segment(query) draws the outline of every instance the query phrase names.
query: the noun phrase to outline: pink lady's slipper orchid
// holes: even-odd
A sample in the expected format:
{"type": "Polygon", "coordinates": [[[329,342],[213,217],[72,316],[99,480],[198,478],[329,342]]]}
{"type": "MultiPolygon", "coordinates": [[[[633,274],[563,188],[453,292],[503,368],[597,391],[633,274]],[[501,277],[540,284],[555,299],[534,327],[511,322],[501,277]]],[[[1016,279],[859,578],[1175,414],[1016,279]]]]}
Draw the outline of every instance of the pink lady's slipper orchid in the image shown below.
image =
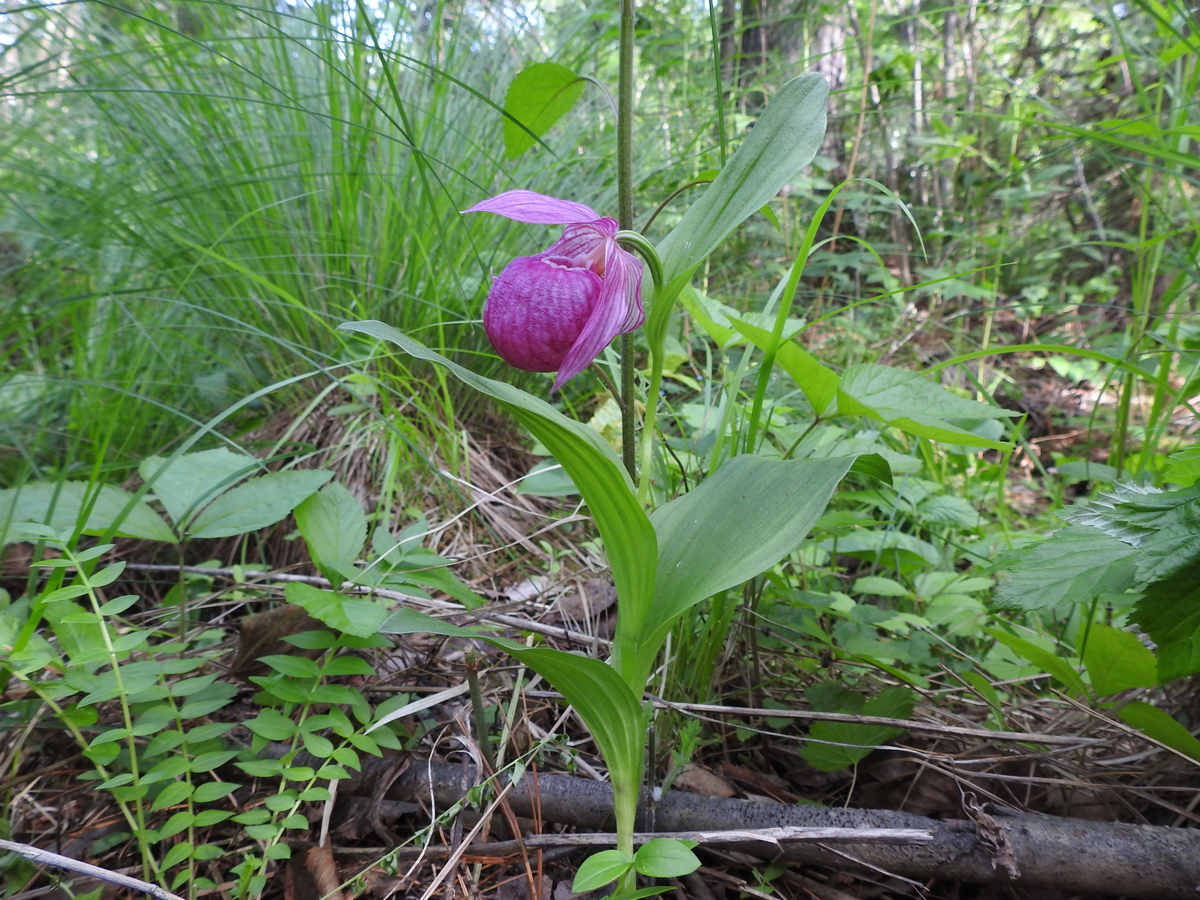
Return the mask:
{"type": "Polygon", "coordinates": [[[509,365],[528,371],[558,373],[553,385],[554,391],[585,369],[615,336],[636,330],[645,321],[641,298],[642,261],[617,245],[618,222],[601,216],[584,204],[562,200],[526,190],[514,190],[477,204],[464,212],[488,211],[524,223],[565,225],[562,237],[539,255],[513,259],[494,280],[484,308],[484,328],[494,348],[509,365]]]}

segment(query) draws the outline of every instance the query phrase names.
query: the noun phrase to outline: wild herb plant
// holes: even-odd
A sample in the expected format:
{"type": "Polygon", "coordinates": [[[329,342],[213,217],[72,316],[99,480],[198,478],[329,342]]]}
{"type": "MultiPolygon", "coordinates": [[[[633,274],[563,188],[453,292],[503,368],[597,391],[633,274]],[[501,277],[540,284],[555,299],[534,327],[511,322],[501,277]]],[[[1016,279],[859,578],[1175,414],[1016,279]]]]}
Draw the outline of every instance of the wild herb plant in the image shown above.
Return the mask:
{"type": "MultiPolygon", "coordinates": [[[[589,428],[564,417],[543,401],[509,385],[478,376],[382,322],[350,323],[343,329],[396,344],[410,355],[435,363],[499,403],[555,456],[586,501],[604,540],[618,595],[616,634],[609,663],[546,648],[530,649],[509,640],[489,639],[554,684],[588,724],[608,766],[613,788],[619,847],[591,857],[577,872],[575,890],[588,890],[617,879],[619,891],[633,890],[635,875],[681,875],[700,864],[685,847],[657,840],[634,853],[632,829],[645,762],[646,734],[641,698],[674,621],[702,601],[754,578],[795,550],[859,455],[793,459],[774,447],[760,454],[760,423],[767,384],[777,360],[808,396],[816,427],[826,416],[870,416],[926,438],[1000,448],[1007,446],[944,420],[1006,414],[954,396],[911,373],[868,365],[837,375],[784,336],[797,284],[813,242],[816,223],[837,192],[820,208],[788,276],[778,291],[771,331],[736,320],[734,325],[765,353],[747,427],[734,431],[727,452],[716,451],[706,478],[684,495],[645,512],[655,468],[656,413],[664,366],[666,331],[678,298],[688,294],[693,273],[728,234],[783,187],[814,155],[824,129],[825,87],[821,76],[805,75],[791,81],[775,96],[741,147],[657,248],[583,206],[518,190],[471,207],[531,223],[568,224],[562,238],[542,254],[516,260],[495,279],[483,318],[489,335],[506,360],[528,369],[561,368],[555,387],[581,370],[611,338],[640,324],[640,293],[627,255],[613,243],[624,240],[646,257],[655,287],[645,328],[649,350],[647,413],[635,454],[633,359],[628,341],[622,347],[623,461],[589,428]]],[[[632,73],[632,6],[622,4],[619,130],[634,112],[627,92],[632,73]]],[[[619,137],[617,164],[623,223],[631,206],[630,144],[619,137]]],[[[469,635],[466,631],[407,617],[406,628],[469,635]]],[[[880,457],[865,456],[862,467],[885,479],[891,475],[880,457]]],[[[688,310],[719,329],[693,299],[688,310]]],[[[558,84],[565,77],[555,69],[547,75],[558,84]]]]}

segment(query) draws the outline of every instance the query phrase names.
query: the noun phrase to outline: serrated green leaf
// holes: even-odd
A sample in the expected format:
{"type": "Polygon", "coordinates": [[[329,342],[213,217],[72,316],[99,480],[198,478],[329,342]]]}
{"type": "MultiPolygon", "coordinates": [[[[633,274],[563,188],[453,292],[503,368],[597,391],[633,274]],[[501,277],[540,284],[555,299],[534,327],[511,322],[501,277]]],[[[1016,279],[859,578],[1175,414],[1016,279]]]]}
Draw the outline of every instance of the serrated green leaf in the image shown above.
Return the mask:
{"type": "Polygon", "coordinates": [[[316,564],[324,570],[336,566],[350,566],[357,560],[367,538],[367,520],[359,501],[340,482],[331,482],[304,500],[295,508],[295,516],[298,527],[316,564]]]}
{"type": "MultiPolygon", "coordinates": [[[[906,731],[902,728],[839,722],[815,722],[810,730],[809,736],[812,740],[805,743],[800,752],[807,762],[822,771],[837,771],[855,764],[864,758],[877,746],[885,744],[906,731]]],[[[905,688],[889,686],[872,699],[864,701],[862,696],[833,683],[820,683],[811,687],[806,693],[814,707],[822,710],[900,719],[911,718],[916,699],[915,693],[905,688]]]]}
{"type": "Polygon", "coordinates": [[[254,478],[220,495],[197,515],[187,527],[192,539],[216,538],[245,534],[276,524],[288,515],[304,500],[313,494],[332,477],[333,472],[320,470],[295,470],[267,474],[254,478]]]}
{"type": "Polygon", "coordinates": [[[383,624],[388,618],[388,610],[376,601],[353,598],[321,589],[299,582],[294,582],[285,587],[285,599],[305,610],[308,614],[334,629],[360,637],[368,637],[379,633],[383,624]]]}
{"type": "Polygon", "coordinates": [[[1146,535],[1151,533],[1164,522],[1158,521],[1133,521],[1145,519],[1142,503],[1151,495],[1163,493],[1151,485],[1124,482],[1116,484],[1110,489],[1059,512],[1059,517],[1073,525],[1094,527],[1111,537],[1136,547],[1146,535]]]}
{"type": "Polygon", "coordinates": [[[1136,562],[1138,584],[1144,584],[1170,577],[1184,569],[1200,566],[1200,517],[1183,523],[1171,525],[1145,536],[1140,543],[1136,562]]]}
{"type": "Polygon", "coordinates": [[[1157,659],[1136,635],[1101,623],[1094,623],[1089,630],[1083,660],[1097,695],[1102,697],[1136,687],[1152,687],[1158,685],[1157,659]]]}
{"type": "Polygon", "coordinates": [[[562,116],[571,110],[582,94],[584,81],[568,68],[557,63],[545,62],[528,66],[515,76],[505,96],[503,131],[506,154],[510,159],[515,158],[535,144],[537,138],[544,136],[562,116]]]}
{"type": "Polygon", "coordinates": [[[1176,677],[1200,671],[1200,573],[1190,569],[1176,573],[1171,577],[1154,583],[1144,588],[1142,598],[1135,606],[1131,617],[1158,646],[1158,673],[1162,684],[1176,677]]]}
{"type": "Polygon", "coordinates": [[[1163,481],[1185,487],[1193,485],[1200,477],[1200,444],[1175,452],[1169,456],[1163,470],[1163,481]]]}
{"type": "Polygon", "coordinates": [[[578,868],[572,886],[572,893],[583,893],[598,889],[624,876],[633,866],[633,858],[620,851],[613,849],[599,852],[587,858],[578,868]]]}
{"type": "Polygon", "coordinates": [[[1072,525],[1057,532],[1041,543],[1014,552],[1005,559],[1012,562],[1006,572],[1007,578],[999,587],[994,602],[995,607],[1014,609],[1039,609],[1074,603],[1086,603],[1104,591],[1123,592],[1133,584],[1135,575],[1134,548],[1092,526],[1072,525]]]}

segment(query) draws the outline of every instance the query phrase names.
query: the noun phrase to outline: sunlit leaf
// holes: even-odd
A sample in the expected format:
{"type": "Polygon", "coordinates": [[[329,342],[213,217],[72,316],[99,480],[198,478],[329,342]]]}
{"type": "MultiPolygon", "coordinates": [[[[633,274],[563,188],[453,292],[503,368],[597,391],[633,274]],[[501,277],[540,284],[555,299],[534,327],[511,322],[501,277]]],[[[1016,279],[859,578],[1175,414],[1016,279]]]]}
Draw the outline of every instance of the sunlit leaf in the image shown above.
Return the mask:
{"type": "Polygon", "coordinates": [[[505,97],[503,131],[506,154],[511,160],[534,145],[537,138],[544,136],[557,121],[575,105],[583,91],[584,81],[568,68],[556,63],[544,62],[527,66],[513,78],[505,97]]]}
{"type": "Polygon", "coordinates": [[[786,83],[771,100],[744,141],[697,202],[690,207],[674,230],[660,244],[658,249],[668,287],[667,296],[674,296],[704,259],[742,222],[776,195],[817,153],[826,130],[826,101],[828,88],[824,78],[816,73],[806,73],[786,83]]]}

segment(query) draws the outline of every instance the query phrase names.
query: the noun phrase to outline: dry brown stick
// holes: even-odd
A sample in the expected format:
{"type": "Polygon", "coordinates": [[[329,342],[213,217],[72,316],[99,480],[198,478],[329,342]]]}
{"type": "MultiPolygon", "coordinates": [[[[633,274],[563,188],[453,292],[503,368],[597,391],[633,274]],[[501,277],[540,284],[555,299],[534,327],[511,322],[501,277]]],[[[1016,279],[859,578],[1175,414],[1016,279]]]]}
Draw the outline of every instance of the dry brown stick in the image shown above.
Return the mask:
{"type": "Polygon", "coordinates": [[[154,884],[90,864],[27,844],[0,839],[0,849],[14,853],[36,864],[45,865],[88,876],[129,889],[148,894],[159,900],[182,900],[182,898],[154,884]]]}
{"type": "MultiPolygon", "coordinates": [[[[727,831],[640,832],[633,836],[634,845],[640,845],[659,838],[695,841],[702,845],[759,843],[779,848],[788,843],[805,841],[809,842],[928,843],[934,839],[930,832],[917,829],[880,828],[876,829],[784,827],[727,831]]],[[[615,832],[528,835],[520,840],[510,840],[466,845],[462,852],[462,859],[499,859],[517,855],[525,850],[567,847],[615,847],[618,839],[615,832]]],[[[396,859],[413,858],[423,851],[426,859],[442,859],[454,850],[447,846],[432,846],[424,848],[406,848],[396,851],[396,859]]]]}
{"type": "MultiPolygon", "coordinates": [[[[777,847],[753,841],[737,844],[739,850],[766,860],[782,859],[798,863],[823,865],[841,871],[877,872],[881,869],[909,878],[1004,884],[1096,895],[1119,895],[1160,900],[1196,897],[1200,879],[1200,830],[1086,821],[992,809],[991,814],[1006,835],[1022,877],[1012,880],[989,850],[971,821],[939,820],[888,810],[835,809],[803,805],[773,804],[697,796],[669,790],[655,808],[656,827],[669,831],[722,831],[797,826],[811,827],[915,829],[929,832],[933,839],[921,844],[841,843],[834,847],[793,841],[777,847]]],[[[543,820],[594,829],[612,828],[612,795],[609,785],[570,776],[525,776],[507,795],[517,815],[532,816],[536,805],[543,820]]],[[[459,767],[431,763],[410,768],[389,793],[391,800],[434,794],[440,807],[463,798],[459,767]]],[[[361,791],[356,782],[371,783],[372,760],[364,760],[363,770],[341,788],[348,793],[361,791]]]]}

